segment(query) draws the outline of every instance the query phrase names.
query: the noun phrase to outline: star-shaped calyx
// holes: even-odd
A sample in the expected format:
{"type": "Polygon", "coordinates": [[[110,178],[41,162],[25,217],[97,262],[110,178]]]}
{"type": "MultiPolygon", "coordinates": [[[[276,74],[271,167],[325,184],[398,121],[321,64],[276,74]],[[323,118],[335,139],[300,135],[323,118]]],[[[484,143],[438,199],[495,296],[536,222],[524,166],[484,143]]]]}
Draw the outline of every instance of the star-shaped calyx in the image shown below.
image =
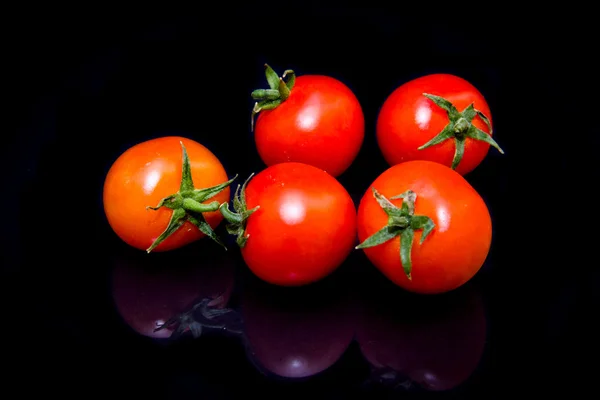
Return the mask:
{"type": "Polygon", "coordinates": [[[414,215],[415,209],[416,193],[411,190],[390,198],[391,200],[402,198],[403,202],[400,208],[391,203],[386,197],[382,195],[373,187],[372,191],[375,199],[388,216],[388,221],[387,225],[366,239],[355,248],[362,249],[376,246],[400,236],[400,260],[404,271],[408,279],[412,279],[412,267],[411,252],[413,244],[415,230],[423,229],[420,241],[421,245],[435,227],[433,220],[426,216],[420,215],[414,215]]]}
{"type": "Polygon", "coordinates": [[[448,115],[449,122],[439,134],[417,149],[420,150],[439,144],[448,139],[453,138],[455,142],[455,152],[451,166],[452,169],[456,169],[462,159],[464,152],[466,139],[468,138],[485,142],[497,149],[502,155],[504,152],[494,140],[491,136],[492,132],[492,127],[488,117],[478,110],[474,108],[473,102],[461,112],[449,101],[439,96],[423,93],[423,95],[432,101],[438,106],[446,111],[448,115]],[[476,116],[479,116],[489,129],[489,135],[471,123],[476,116]]]}
{"type": "Polygon", "coordinates": [[[285,71],[281,77],[267,64],[265,64],[265,75],[270,89],[256,89],[251,94],[252,98],[256,101],[252,111],[251,120],[251,130],[254,131],[254,121],[257,114],[264,110],[271,110],[277,107],[289,97],[295,83],[295,75],[294,71],[289,69],[285,71]]]}
{"type": "Polygon", "coordinates": [[[153,250],[161,243],[179,229],[187,220],[197,227],[200,231],[225,248],[225,246],[205,219],[202,213],[218,211],[221,204],[217,201],[213,201],[209,203],[203,203],[219,193],[231,184],[237,177],[237,175],[229,181],[208,188],[200,189],[195,189],[193,182],[189,158],[184,144],[180,142],[182,149],[182,176],[179,191],[162,199],[155,207],[147,206],[146,208],[150,210],[157,210],[164,206],[172,210],[172,215],[167,227],[146,251],[149,253],[153,250]]]}

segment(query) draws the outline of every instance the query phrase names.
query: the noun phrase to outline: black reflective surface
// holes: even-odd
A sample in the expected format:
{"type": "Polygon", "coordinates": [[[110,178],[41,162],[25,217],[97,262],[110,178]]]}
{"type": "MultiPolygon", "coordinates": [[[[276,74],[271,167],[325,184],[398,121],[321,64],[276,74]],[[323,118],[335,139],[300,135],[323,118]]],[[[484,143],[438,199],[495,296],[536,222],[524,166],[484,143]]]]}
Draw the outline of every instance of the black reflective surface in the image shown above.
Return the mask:
{"type": "Polygon", "coordinates": [[[298,4],[290,10],[262,7],[145,16],[99,9],[76,18],[51,12],[15,17],[7,59],[9,68],[6,149],[0,162],[6,174],[3,195],[2,259],[6,315],[7,349],[10,381],[18,387],[50,395],[125,395],[137,398],[307,398],[397,398],[401,397],[486,398],[499,395],[573,393],[595,389],[599,276],[595,258],[587,253],[595,248],[596,202],[591,190],[599,181],[593,146],[599,143],[597,129],[584,94],[591,85],[584,52],[564,43],[582,43],[589,38],[580,27],[566,33],[545,20],[538,23],[477,18],[487,29],[473,29],[477,24],[456,24],[415,5],[415,10],[317,7],[298,4]],[[131,145],[155,137],[176,134],[200,141],[220,158],[229,175],[246,176],[263,168],[249,131],[252,89],[264,86],[262,65],[267,61],[279,70],[292,67],[298,72],[333,75],[351,87],[363,105],[366,122],[365,142],[356,162],[339,179],[357,202],[373,179],[387,167],[379,153],[374,136],[375,117],[385,97],[400,84],[424,74],[447,71],[468,79],[484,94],[494,115],[496,138],[507,154],[490,151],[484,162],[467,177],[488,204],[494,225],[492,249],[483,268],[467,286],[446,295],[422,297],[405,293],[384,279],[359,251],[355,253],[329,278],[308,287],[287,289],[266,285],[248,271],[230,239],[228,252],[205,240],[173,252],[148,255],[127,247],[112,232],[102,212],[102,182],[112,162],[131,145]]]}

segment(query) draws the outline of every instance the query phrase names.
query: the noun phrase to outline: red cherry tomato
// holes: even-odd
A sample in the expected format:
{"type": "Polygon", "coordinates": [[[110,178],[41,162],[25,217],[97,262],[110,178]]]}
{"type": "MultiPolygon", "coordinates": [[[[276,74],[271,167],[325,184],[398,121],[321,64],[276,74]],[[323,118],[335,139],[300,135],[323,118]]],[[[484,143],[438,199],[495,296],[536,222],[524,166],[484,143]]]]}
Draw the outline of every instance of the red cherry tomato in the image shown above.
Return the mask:
{"type": "Polygon", "coordinates": [[[486,335],[486,325],[485,310],[479,289],[466,286],[457,291],[438,297],[415,298],[409,295],[383,290],[386,294],[370,292],[369,297],[362,296],[364,304],[359,319],[360,323],[356,335],[362,353],[374,369],[372,380],[380,380],[393,374],[394,383],[401,384],[406,379],[428,390],[437,391],[449,390],[465,382],[474,372],[479,364],[485,349],[486,335]]]}
{"type": "Polygon", "coordinates": [[[306,378],[325,371],[337,362],[353,340],[355,324],[353,310],[349,305],[347,295],[341,287],[314,289],[311,285],[309,293],[305,287],[297,291],[290,291],[275,287],[265,288],[258,284],[251,284],[243,289],[241,310],[248,347],[248,355],[262,372],[286,378],[306,378]]]}
{"type": "Polygon", "coordinates": [[[234,267],[232,262],[224,256],[213,255],[211,263],[195,261],[189,265],[173,265],[173,261],[166,265],[161,261],[134,254],[117,258],[112,276],[112,294],[117,311],[126,323],[139,334],[153,338],[162,339],[170,337],[176,328],[185,331],[191,328],[189,324],[192,320],[176,320],[162,329],[156,330],[174,317],[182,316],[204,300],[209,308],[224,309],[230,297],[234,282],[234,267]]]}
{"type": "Polygon", "coordinates": [[[378,143],[385,159],[391,165],[413,160],[429,160],[454,168],[459,173],[463,175],[471,171],[480,164],[487,154],[490,144],[503,152],[492,138],[492,119],[489,107],[484,97],[472,84],[457,76],[446,74],[432,74],[415,79],[400,86],[386,99],[378,115],[376,131],[378,143]]]}
{"type": "Polygon", "coordinates": [[[378,269],[393,282],[407,290],[422,293],[439,293],[452,290],[462,285],[473,277],[483,265],[491,245],[492,229],[491,218],[486,204],[473,187],[458,173],[438,163],[427,161],[411,161],[390,167],[377,178],[363,197],[358,210],[358,238],[361,243],[357,248],[364,248],[365,254],[378,269]]]}
{"type": "Polygon", "coordinates": [[[217,211],[220,204],[229,200],[230,190],[227,174],[217,157],[200,143],[181,137],[163,137],[138,144],[125,151],[112,165],[105,180],[103,194],[104,211],[111,227],[118,236],[128,244],[136,248],[151,251],[166,251],[181,247],[208,235],[218,242],[213,230],[222,220],[222,215],[217,211]],[[147,207],[159,207],[154,210],[147,207]]]}
{"type": "Polygon", "coordinates": [[[283,76],[288,80],[284,83],[270,67],[266,65],[266,75],[271,89],[261,89],[254,91],[252,95],[257,101],[253,111],[253,118],[259,112],[254,131],[258,153],[267,166],[289,161],[309,164],[324,170],[334,176],[339,176],[348,168],[357,156],[364,138],[364,116],[358,100],[351,90],[341,82],[329,76],[315,75],[304,75],[296,78],[293,71],[287,70],[283,76]]]}
{"type": "Polygon", "coordinates": [[[298,286],[318,281],[333,272],[346,258],[352,250],[356,237],[356,211],[350,195],[336,179],[321,169],[301,163],[282,163],[267,168],[258,174],[239,190],[234,202],[235,214],[224,204],[221,211],[230,223],[229,231],[236,234],[243,258],[252,272],[265,281],[282,286],[298,286]]]}

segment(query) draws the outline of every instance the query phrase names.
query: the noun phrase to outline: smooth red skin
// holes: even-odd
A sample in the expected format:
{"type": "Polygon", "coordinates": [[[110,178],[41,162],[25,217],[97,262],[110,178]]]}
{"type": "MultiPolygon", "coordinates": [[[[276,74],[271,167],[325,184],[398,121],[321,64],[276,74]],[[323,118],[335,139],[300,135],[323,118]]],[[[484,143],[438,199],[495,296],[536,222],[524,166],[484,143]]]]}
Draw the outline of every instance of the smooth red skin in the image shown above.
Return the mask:
{"type": "MultiPolygon", "coordinates": [[[[249,347],[249,355],[265,370],[280,377],[296,379],[310,377],[326,370],[339,360],[353,340],[355,328],[355,317],[345,297],[338,292],[335,297],[321,301],[311,298],[310,305],[291,307],[279,296],[258,295],[255,291],[245,290],[242,300],[242,315],[249,347]]],[[[301,298],[296,303],[303,302],[301,298]]]]}
{"type": "MultiPolygon", "coordinates": [[[[177,192],[181,184],[182,152],[180,141],[185,145],[190,161],[192,176],[195,188],[207,188],[230,180],[223,166],[214,154],[200,143],[181,137],[172,136],[155,139],[137,144],[126,151],[113,163],[105,180],[103,192],[104,211],[113,230],[122,240],[131,246],[145,251],[167,227],[172,213],[170,209],[163,207],[158,210],[147,210],[146,206],[156,206],[161,199],[177,192]]],[[[153,252],[167,251],[182,247],[204,237],[203,233],[188,221],[183,226],[153,250],[153,252]]],[[[222,216],[218,211],[203,214],[207,222],[214,228],[222,221],[222,216]]],[[[224,202],[229,200],[230,188],[228,187],[205,203],[215,201],[224,202]]]]}
{"type": "Polygon", "coordinates": [[[352,250],[356,237],[356,209],[350,196],[343,186],[334,178],[324,171],[309,165],[298,163],[282,163],[267,168],[252,178],[246,189],[246,201],[249,209],[259,206],[261,207],[247,219],[246,233],[250,236],[241,251],[244,259],[250,270],[263,281],[282,286],[299,286],[315,282],[329,275],[344,261],[352,250]]]}
{"type": "MultiPolygon", "coordinates": [[[[393,165],[412,160],[430,160],[451,167],[456,147],[452,138],[442,143],[422,150],[417,149],[437,135],[449,122],[447,112],[425,97],[423,92],[443,97],[453,103],[459,111],[463,111],[469,104],[474,103],[475,108],[484,113],[492,124],[492,119],[489,107],[483,95],[471,84],[462,78],[448,74],[432,74],[415,79],[400,86],[385,100],[377,119],[376,134],[380,150],[388,164],[393,165]]],[[[465,175],[479,165],[486,156],[490,146],[484,142],[466,138],[464,155],[456,170],[460,175],[465,175]]],[[[489,134],[489,129],[480,117],[475,117],[472,122],[478,128],[489,134]]]]}
{"type": "Polygon", "coordinates": [[[357,331],[356,338],[363,354],[372,366],[379,368],[387,367],[397,371],[428,390],[437,391],[449,390],[466,381],[473,373],[479,364],[485,349],[486,335],[486,327],[485,310],[479,293],[462,294],[460,301],[447,305],[442,298],[439,303],[412,313],[407,310],[406,304],[383,305],[372,302],[366,305],[360,317],[361,323],[357,331]]]}
{"type": "MultiPolygon", "coordinates": [[[[403,270],[399,255],[400,247],[400,237],[395,238],[380,245],[364,249],[366,256],[386,277],[399,286],[409,291],[426,294],[441,293],[456,289],[471,279],[479,270],[485,261],[491,245],[492,229],[491,218],[486,204],[473,187],[458,173],[440,164],[429,161],[412,161],[393,166],[381,174],[368,189],[360,202],[358,210],[358,240],[362,242],[387,224],[388,218],[373,196],[371,187],[375,187],[380,193],[389,199],[410,189],[416,193],[415,214],[429,216],[435,224],[435,228],[420,246],[422,230],[415,231],[412,253],[412,280],[409,280],[403,270]]],[[[402,203],[402,199],[389,200],[399,208],[402,203]]]]}
{"type": "Polygon", "coordinates": [[[215,307],[224,307],[230,297],[234,283],[234,268],[233,263],[227,261],[211,264],[197,263],[194,267],[175,268],[169,265],[162,266],[133,265],[121,259],[115,266],[112,277],[112,293],[116,309],[123,319],[133,330],[142,335],[153,338],[160,339],[168,338],[174,332],[168,328],[153,332],[156,327],[170,318],[187,310],[202,298],[215,298],[220,295],[225,299],[215,307]]]}
{"type": "Polygon", "coordinates": [[[295,84],[288,99],[275,109],[260,112],[257,118],[255,128],[255,141],[259,155],[267,166],[289,161],[305,163],[322,169],[334,176],[339,176],[348,168],[357,156],[364,138],[364,116],[359,101],[350,89],[341,82],[331,77],[318,75],[304,75],[296,78],[295,84]]]}

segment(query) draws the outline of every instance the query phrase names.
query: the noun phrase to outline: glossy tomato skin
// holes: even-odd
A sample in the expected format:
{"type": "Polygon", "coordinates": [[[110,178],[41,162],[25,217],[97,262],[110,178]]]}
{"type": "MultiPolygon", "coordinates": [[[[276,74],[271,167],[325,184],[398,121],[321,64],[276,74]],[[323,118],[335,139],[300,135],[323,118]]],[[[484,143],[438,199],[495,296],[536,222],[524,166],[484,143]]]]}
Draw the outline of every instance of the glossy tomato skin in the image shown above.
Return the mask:
{"type": "Polygon", "coordinates": [[[173,332],[170,328],[154,331],[159,326],[171,318],[190,309],[195,303],[204,298],[215,298],[223,296],[215,307],[224,308],[231,295],[234,283],[234,263],[224,256],[213,255],[210,262],[197,261],[190,265],[175,266],[171,264],[166,265],[137,256],[120,257],[116,260],[112,275],[112,294],[116,310],[125,322],[138,334],[156,339],[165,339],[170,337],[173,332]]]}
{"type": "MultiPolygon", "coordinates": [[[[110,225],[116,234],[130,246],[143,250],[147,249],[166,228],[173,212],[164,206],[158,210],[147,210],[146,206],[156,206],[162,198],[178,192],[181,183],[182,153],[181,142],[185,145],[190,161],[192,176],[195,188],[205,188],[225,182],[229,179],[225,170],[218,158],[208,149],[199,143],[186,138],[173,136],[155,139],[140,143],[128,149],[113,163],[105,180],[103,194],[104,210],[110,225]]],[[[184,246],[205,236],[199,229],[186,221],[182,227],[154,249],[155,252],[170,250],[184,246]]],[[[203,213],[206,220],[214,229],[222,220],[222,215],[218,212],[203,213]]],[[[230,191],[228,187],[206,202],[215,201],[223,202],[229,200],[230,191]]]]}
{"type": "MultiPolygon", "coordinates": [[[[431,74],[410,81],[396,88],[385,101],[378,115],[376,133],[379,147],[386,161],[391,165],[413,160],[431,160],[450,167],[455,153],[455,144],[453,138],[419,151],[418,148],[440,133],[449,122],[447,112],[425,97],[423,93],[440,96],[451,102],[461,112],[471,103],[487,117],[493,125],[490,109],[483,95],[470,83],[464,79],[450,74],[431,74]]],[[[460,174],[465,175],[479,165],[486,156],[490,145],[484,142],[467,138],[463,157],[456,170],[460,174]]],[[[489,129],[482,119],[476,116],[471,123],[490,135],[489,129]]]]}
{"type": "Polygon", "coordinates": [[[261,207],[247,219],[246,232],[249,236],[246,244],[242,249],[243,258],[252,272],[260,278],[270,283],[285,286],[298,286],[318,281],[333,272],[346,258],[352,250],[356,237],[356,210],[349,194],[337,180],[323,170],[309,165],[292,162],[277,164],[267,168],[251,179],[246,189],[246,199],[248,208],[261,207]]]}
{"type": "Polygon", "coordinates": [[[255,141],[259,155],[267,166],[289,161],[305,163],[322,169],[334,176],[338,176],[346,170],[357,156],[364,138],[364,117],[360,103],[351,90],[341,82],[331,77],[319,75],[304,75],[296,78],[295,84],[289,97],[283,103],[273,110],[261,111],[257,117],[255,129],[255,141]]]}
{"type": "MultiPolygon", "coordinates": [[[[479,194],[460,174],[438,163],[420,160],[395,165],[384,172],[373,182],[372,186],[389,199],[410,189],[416,192],[415,215],[426,215],[434,221],[435,227],[423,243],[419,245],[422,230],[416,230],[412,250],[412,280],[409,280],[403,270],[399,256],[400,238],[395,238],[377,246],[364,249],[366,255],[375,266],[390,280],[406,290],[424,294],[443,293],[457,288],[472,278],[482,266],[490,249],[492,234],[491,218],[487,206],[479,194]]],[[[386,225],[388,218],[373,196],[369,188],[360,202],[358,212],[358,238],[360,243],[386,225]]],[[[399,208],[402,203],[402,199],[389,200],[399,208]]]]}
{"type": "Polygon", "coordinates": [[[480,289],[468,285],[442,297],[425,297],[415,298],[385,289],[362,297],[362,308],[358,315],[359,322],[356,334],[356,339],[365,358],[374,369],[385,372],[392,370],[396,372],[399,379],[409,378],[412,382],[427,390],[434,391],[443,391],[453,389],[468,380],[476,370],[480,363],[484,353],[487,334],[486,312],[480,289]]]}
{"type": "Polygon", "coordinates": [[[325,371],[334,365],[346,351],[353,339],[356,319],[352,302],[348,292],[336,282],[336,287],[321,287],[314,291],[314,286],[299,288],[299,291],[273,286],[266,288],[256,283],[245,286],[241,298],[241,310],[245,328],[248,355],[262,372],[284,378],[295,379],[307,378],[325,371]]]}

